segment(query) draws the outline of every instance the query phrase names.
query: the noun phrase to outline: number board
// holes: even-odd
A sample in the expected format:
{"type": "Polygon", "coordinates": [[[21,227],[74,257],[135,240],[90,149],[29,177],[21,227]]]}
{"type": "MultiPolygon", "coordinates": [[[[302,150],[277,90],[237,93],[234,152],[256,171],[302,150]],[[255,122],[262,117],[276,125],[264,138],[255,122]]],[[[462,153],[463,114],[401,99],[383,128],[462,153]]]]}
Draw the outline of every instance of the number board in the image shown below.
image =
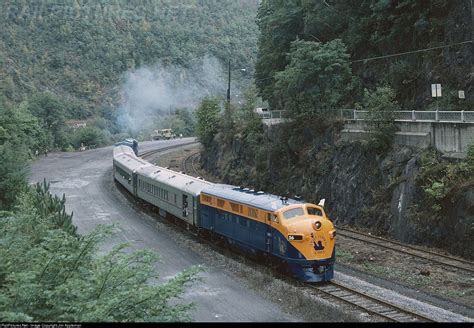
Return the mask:
{"type": "Polygon", "coordinates": [[[301,235],[288,235],[288,240],[290,241],[294,241],[299,240],[297,241],[303,240],[303,236],[301,235]]]}

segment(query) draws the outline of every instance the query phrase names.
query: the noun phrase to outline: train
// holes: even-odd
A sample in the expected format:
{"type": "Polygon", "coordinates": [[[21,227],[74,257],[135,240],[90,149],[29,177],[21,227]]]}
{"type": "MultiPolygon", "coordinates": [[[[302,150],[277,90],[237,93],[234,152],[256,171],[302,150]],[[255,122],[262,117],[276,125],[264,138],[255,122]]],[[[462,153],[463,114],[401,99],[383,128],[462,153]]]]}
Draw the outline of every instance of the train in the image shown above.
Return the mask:
{"type": "Polygon", "coordinates": [[[336,231],[333,224],[326,214],[322,206],[295,199],[274,195],[261,191],[229,185],[212,183],[201,178],[194,177],[162,167],[156,166],[137,156],[137,152],[132,148],[135,143],[129,141],[116,145],[113,149],[113,174],[115,181],[126,189],[133,197],[150,204],[158,210],[159,215],[166,218],[170,217],[198,232],[202,236],[208,236],[212,240],[223,240],[233,247],[248,253],[285,266],[288,272],[298,280],[311,283],[328,281],[333,278],[336,255],[335,241],[336,231]]]}
{"type": "Polygon", "coordinates": [[[114,144],[115,148],[117,146],[124,145],[130,147],[134,152],[134,154],[138,156],[138,141],[134,139],[130,138],[129,138],[122,141],[120,141],[114,144]]]}

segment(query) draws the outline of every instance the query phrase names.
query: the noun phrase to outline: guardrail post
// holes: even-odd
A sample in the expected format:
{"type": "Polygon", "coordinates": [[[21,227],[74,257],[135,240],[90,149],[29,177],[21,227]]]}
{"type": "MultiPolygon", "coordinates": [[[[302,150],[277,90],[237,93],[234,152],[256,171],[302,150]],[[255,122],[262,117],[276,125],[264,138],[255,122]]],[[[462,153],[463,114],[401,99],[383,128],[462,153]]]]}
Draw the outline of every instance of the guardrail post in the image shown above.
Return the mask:
{"type": "Polygon", "coordinates": [[[435,120],[438,121],[439,121],[439,115],[438,110],[436,110],[435,115],[435,120]]]}
{"type": "Polygon", "coordinates": [[[465,122],[464,117],[464,110],[462,110],[461,113],[461,122],[465,122]]]}
{"type": "Polygon", "coordinates": [[[416,121],[415,112],[415,110],[412,110],[412,120],[415,121],[416,121]]]}
{"type": "Polygon", "coordinates": [[[357,114],[355,109],[354,108],[353,115],[355,121],[357,118],[357,114]]]}

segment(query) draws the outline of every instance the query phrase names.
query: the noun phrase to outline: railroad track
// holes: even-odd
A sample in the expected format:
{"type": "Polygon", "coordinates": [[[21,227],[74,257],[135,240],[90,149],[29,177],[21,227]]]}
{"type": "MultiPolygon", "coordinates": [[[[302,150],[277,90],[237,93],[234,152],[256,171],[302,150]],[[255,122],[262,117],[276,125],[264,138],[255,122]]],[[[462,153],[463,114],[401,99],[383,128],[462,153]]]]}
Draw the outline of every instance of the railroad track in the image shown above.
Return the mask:
{"type": "MultiPolygon", "coordinates": [[[[353,289],[338,282],[333,281],[320,285],[306,285],[322,294],[350,305],[372,315],[377,316],[387,321],[396,322],[435,322],[435,320],[399,306],[378,298],[353,289]]],[[[348,229],[338,227],[338,234],[350,238],[403,252],[415,256],[409,252],[383,245],[380,241],[392,242],[380,237],[376,237],[369,235],[359,234],[367,239],[372,238],[378,241],[366,240],[362,237],[357,237],[358,232],[348,229]]],[[[181,171],[188,175],[201,176],[200,172],[196,169],[196,163],[200,156],[200,152],[195,152],[186,156],[181,162],[181,171]]],[[[147,152],[141,155],[142,157],[176,147],[175,146],[147,152]]],[[[206,240],[203,241],[215,250],[218,249],[222,252],[225,248],[220,247],[206,240]]],[[[394,242],[392,243],[404,248],[413,248],[420,252],[425,252],[418,249],[400,243],[394,242]]],[[[437,257],[441,254],[431,253],[437,257]]],[[[472,264],[470,261],[464,261],[468,264],[472,264]]],[[[193,143],[183,144],[186,145],[193,143]]],[[[457,260],[459,259],[451,258],[457,260]]]]}
{"type": "Polygon", "coordinates": [[[169,146],[158,149],[155,149],[143,152],[138,155],[140,157],[143,159],[145,159],[157,153],[159,153],[168,150],[184,146],[186,146],[194,144],[198,144],[199,143],[195,141],[191,141],[191,142],[184,143],[176,145],[169,146]]]}
{"type": "Polygon", "coordinates": [[[311,288],[326,295],[355,307],[372,315],[376,315],[388,321],[395,322],[435,322],[434,320],[425,316],[416,313],[410,310],[405,309],[381,299],[363,293],[355,290],[347,286],[334,281],[328,283],[323,285],[310,285],[311,288]]]}
{"type": "Polygon", "coordinates": [[[181,168],[182,170],[185,174],[197,177],[202,177],[202,176],[196,167],[196,163],[198,159],[200,156],[200,152],[198,151],[187,156],[181,163],[181,168]]]}
{"type": "Polygon", "coordinates": [[[336,227],[338,235],[380,247],[419,258],[431,261],[436,263],[472,273],[474,273],[474,262],[438,253],[425,250],[398,242],[390,240],[384,238],[363,233],[346,228],[336,227]]]}

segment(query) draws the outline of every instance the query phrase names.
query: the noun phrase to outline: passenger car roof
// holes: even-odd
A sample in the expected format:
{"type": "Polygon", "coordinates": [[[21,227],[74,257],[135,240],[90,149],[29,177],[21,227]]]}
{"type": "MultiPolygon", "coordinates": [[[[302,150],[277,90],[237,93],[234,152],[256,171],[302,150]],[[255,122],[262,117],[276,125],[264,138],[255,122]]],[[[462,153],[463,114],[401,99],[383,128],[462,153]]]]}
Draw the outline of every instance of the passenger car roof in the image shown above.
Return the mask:
{"type": "Polygon", "coordinates": [[[182,190],[195,196],[199,195],[202,188],[209,186],[211,183],[207,181],[168,169],[158,166],[156,166],[136,156],[131,148],[124,145],[114,147],[113,151],[114,159],[119,163],[124,165],[133,171],[134,170],[140,175],[167,185],[182,190]]]}
{"type": "Polygon", "coordinates": [[[195,196],[198,196],[203,188],[211,185],[211,183],[207,181],[200,179],[181,173],[161,167],[152,165],[150,166],[143,167],[136,171],[141,175],[145,177],[149,178],[175,188],[182,190],[195,196]]]}
{"type": "Polygon", "coordinates": [[[113,156],[114,160],[127,167],[131,169],[132,171],[144,166],[154,166],[146,161],[136,156],[132,148],[128,146],[124,145],[120,145],[113,148],[113,156]]]}

